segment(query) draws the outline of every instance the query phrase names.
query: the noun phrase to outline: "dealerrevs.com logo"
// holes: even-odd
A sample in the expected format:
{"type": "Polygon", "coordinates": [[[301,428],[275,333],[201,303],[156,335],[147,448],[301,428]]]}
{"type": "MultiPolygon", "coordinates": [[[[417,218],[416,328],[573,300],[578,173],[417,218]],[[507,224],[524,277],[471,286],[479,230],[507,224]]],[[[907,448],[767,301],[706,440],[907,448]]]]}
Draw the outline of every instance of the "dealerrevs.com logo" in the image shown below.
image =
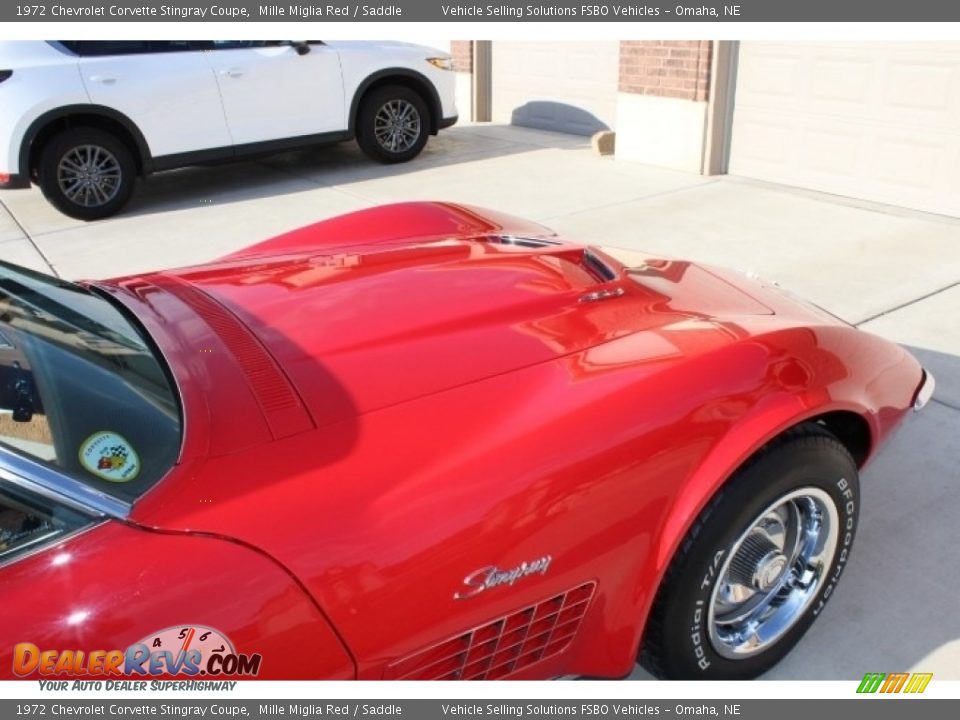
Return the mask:
{"type": "Polygon", "coordinates": [[[15,644],[13,658],[13,674],[18,677],[38,675],[44,677],[128,677],[186,676],[243,676],[254,677],[259,674],[262,658],[260,654],[237,653],[230,639],[215,629],[197,625],[174,626],[150,635],[124,649],[95,650],[63,649],[42,649],[33,643],[25,642],[15,644]]]}

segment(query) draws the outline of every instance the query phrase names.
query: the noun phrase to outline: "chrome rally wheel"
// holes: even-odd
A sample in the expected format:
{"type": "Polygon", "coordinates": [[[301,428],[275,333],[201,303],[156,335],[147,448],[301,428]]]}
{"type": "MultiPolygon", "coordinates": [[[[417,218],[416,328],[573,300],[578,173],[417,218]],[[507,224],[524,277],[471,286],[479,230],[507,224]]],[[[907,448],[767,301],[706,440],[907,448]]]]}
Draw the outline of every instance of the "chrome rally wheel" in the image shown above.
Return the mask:
{"type": "Polygon", "coordinates": [[[826,492],[813,486],[788,493],[766,508],[734,543],[719,573],[720,581],[714,584],[708,611],[709,638],[714,650],[725,658],[737,659],[761,652],[779,640],[803,615],[810,606],[836,554],[839,518],[836,503],[826,492]]]}

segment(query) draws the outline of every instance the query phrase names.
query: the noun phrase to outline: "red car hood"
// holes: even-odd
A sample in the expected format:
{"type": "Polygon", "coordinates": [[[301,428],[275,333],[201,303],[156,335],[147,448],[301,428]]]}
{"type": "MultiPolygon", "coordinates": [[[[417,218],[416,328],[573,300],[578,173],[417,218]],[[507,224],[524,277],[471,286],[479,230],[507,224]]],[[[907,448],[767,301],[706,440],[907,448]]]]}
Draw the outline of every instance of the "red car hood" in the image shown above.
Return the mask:
{"type": "Polygon", "coordinates": [[[262,343],[295,387],[318,426],[582,350],[619,336],[692,317],[705,318],[704,307],[712,313],[761,314],[770,311],[723,279],[687,262],[660,262],[628,273],[623,265],[604,252],[552,241],[540,246],[510,244],[495,236],[466,239],[407,241],[288,256],[242,258],[153,276],[155,282],[176,293],[178,288],[198,290],[236,316],[262,343]]]}

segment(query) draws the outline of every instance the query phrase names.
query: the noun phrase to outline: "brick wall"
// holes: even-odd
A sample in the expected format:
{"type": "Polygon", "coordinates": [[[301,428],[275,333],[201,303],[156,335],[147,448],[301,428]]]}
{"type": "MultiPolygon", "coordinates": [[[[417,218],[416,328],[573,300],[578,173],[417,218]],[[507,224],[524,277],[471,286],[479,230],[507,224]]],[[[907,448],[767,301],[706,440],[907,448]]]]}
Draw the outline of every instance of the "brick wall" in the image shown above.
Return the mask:
{"type": "Polygon", "coordinates": [[[619,88],[621,92],[700,101],[708,100],[712,47],[712,41],[620,41],[620,54],[619,88]]]}
{"type": "Polygon", "coordinates": [[[455,70],[459,72],[472,72],[473,42],[468,40],[458,40],[456,41],[451,41],[451,53],[453,57],[455,70]]]}

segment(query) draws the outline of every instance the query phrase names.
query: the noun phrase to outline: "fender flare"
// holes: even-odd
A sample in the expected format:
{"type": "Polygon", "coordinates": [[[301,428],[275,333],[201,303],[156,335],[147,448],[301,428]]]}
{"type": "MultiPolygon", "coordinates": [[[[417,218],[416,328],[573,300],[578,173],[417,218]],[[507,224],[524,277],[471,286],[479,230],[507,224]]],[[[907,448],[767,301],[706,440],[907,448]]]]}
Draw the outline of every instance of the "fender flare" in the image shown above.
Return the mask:
{"type": "Polygon", "coordinates": [[[870,409],[855,400],[840,400],[823,404],[823,395],[814,388],[807,388],[803,393],[778,397],[774,403],[760,403],[715,445],[685,482],[667,511],[656,546],[652,547],[644,567],[639,568],[634,580],[646,591],[634,644],[634,657],[642,642],[650,613],[663,580],[675,555],[691,527],[705,506],[745,463],[767,444],[794,426],[833,412],[846,412],[858,415],[867,423],[871,436],[876,437],[879,431],[876,419],[870,409]]]}
{"type": "Polygon", "coordinates": [[[871,416],[867,409],[859,405],[837,404],[813,406],[805,403],[800,397],[793,396],[780,402],[776,408],[764,408],[762,419],[756,413],[745,419],[715,447],[685,484],[669,512],[655,557],[655,564],[661,578],[677,548],[696,518],[709,501],[742,465],[771,441],[793,427],[825,414],[840,411],[852,412],[864,418],[871,426],[871,434],[875,434],[871,416]],[[777,419],[772,424],[771,417],[777,419]]]}
{"type": "Polygon", "coordinates": [[[439,129],[439,125],[442,120],[442,104],[437,90],[433,83],[423,74],[408,68],[398,67],[392,67],[377,71],[366,77],[359,85],[354,93],[349,110],[348,129],[351,135],[355,135],[360,102],[363,96],[375,83],[395,77],[400,77],[414,81],[426,90],[428,96],[423,99],[427,102],[431,114],[430,123],[430,133],[435,134],[439,129]]]}
{"type": "Polygon", "coordinates": [[[41,131],[52,122],[80,115],[92,115],[99,116],[120,124],[129,134],[133,140],[143,174],[149,174],[152,170],[153,158],[143,134],[131,119],[122,113],[109,107],[95,104],[73,104],[55,108],[40,115],[28,126],[21,142],[19,156],[19,165],[23,174],[28,174],[30,170],[29,165],[30,155],[34,141],[41,131]]]}

